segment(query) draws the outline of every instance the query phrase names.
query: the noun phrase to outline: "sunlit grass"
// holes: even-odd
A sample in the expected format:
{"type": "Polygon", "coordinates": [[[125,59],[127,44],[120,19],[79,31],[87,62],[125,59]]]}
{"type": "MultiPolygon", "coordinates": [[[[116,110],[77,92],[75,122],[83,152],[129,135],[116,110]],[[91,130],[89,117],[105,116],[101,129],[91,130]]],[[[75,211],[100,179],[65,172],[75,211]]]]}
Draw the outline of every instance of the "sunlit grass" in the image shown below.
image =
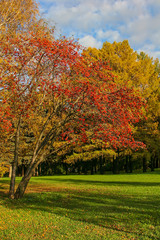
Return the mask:
{"type": "MultiPolygon", "coordinates": [[[[48,240],[53,239],[74,239],[78,240],[83,239],[138,239],[160,239],[160,170],[153,173],[137,174],[105,175],[55,176],[36,177],[32,178],[26,194],[22,200],[9,200],[4,193],[8,187],[9,179],[7,178],[0,179],[1,192],[0,197],[0,239],[44,239],[48,240]]],[[[21,180],[18,177],[17,181],[21,180]]]]}

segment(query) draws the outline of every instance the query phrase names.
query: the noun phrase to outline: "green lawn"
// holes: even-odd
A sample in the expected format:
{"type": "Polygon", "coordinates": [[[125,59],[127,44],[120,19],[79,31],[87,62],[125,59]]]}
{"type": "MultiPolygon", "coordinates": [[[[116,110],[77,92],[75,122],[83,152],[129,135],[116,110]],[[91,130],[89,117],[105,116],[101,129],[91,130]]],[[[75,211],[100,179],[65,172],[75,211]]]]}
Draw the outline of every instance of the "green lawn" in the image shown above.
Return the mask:
{"type": "MultiPolygon", "coordinates": [[[[54,176],[34,177],[32,178],[26,194],[22,200],[9,200],[5,194],[7,188],[9,183],[9,178],[4,178],[0,179],[0,239],[17,240],[25,240],[44,239],[48,240],[69,239],[79,240],[104,239],[138,239],[160,239],[160,170],[153,173],[135,174],[108,175],[54,176]]],[[[21,180],[18,177],[17,181],[21,180]]]]}

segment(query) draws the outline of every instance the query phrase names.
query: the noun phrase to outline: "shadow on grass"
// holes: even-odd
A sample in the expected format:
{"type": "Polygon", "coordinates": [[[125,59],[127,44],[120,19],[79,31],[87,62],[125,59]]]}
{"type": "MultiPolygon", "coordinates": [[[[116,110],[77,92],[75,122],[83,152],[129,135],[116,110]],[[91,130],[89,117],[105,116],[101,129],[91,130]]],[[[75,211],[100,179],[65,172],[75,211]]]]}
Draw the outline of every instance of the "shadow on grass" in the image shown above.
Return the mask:
{"type": "Polygon", "coordinates": [[[69,183],[67,182],[72,183],[78,185],[80,184],[85,185],[83,184],[96,185],[94,184],[99,185],[105,185],[103,184],[110,185],[130,185],[135,187],[138,186],[147,186],[145,187],[152,186],[160,186],[160,181],[158,182],[142,182],[134,181],[136,182],[131,181],[133,182],[121,181],[104,181],[88,180],[73,179],[71,178],[60,179],[58,178],[59,179],[54,178],[54,175],[52,179],[43,177],[42,179],[45,181],[62,182],[69,183]]]}
{"type": "MultiPolygon", "coordinates": [[[[55,214],[59,216],[65,217],[78,221],[82,221],[88,223],[94,224],[109,229],[126,232],[127,233],[137,233],[133,226],[139,222],[143,222],[147,224],[151,221],[151,224],[158,224],[160,217],[160,212],[159,208],[160,204],[160,200],[153,196],[149,196],[148,198],[143,198],[143,193],[137,197],[132,195],[119,194],[115,192],[93,192],[92,189],[90,191],[78,189],[72,189],[68,188],[64,189],[62,188],[53,190],[52,192],[30,193],[26,194],[23,199],[17,200],[10,200],[4,197],[4,202],[8,208],[21,209],[28,211],[29,210],[35,211],[35,214],[40,212],[42,213],[50,213],[55,214]],[[115,227],[117,224],[121,226],[120,228],[115,227]]],[[[84,181],[80,180],[81,183],[86,183],[94,184],[96,182],[84,181]]],[[[115,182],[104,182],[107,184],[115,184],[115,182]]],[[[75,180],[69,179],[69,181],[74,181],[77,183],[79,180],[75,180]]],[[[133,185],[138,183],[128,183],[133,185]]],[[[118,182],[119,185],[124,183],[118,182]]],[[[102,184],[105,184],[103,182],[99,182],[102,184]]],[[[97,180],[96,184],[99,184],[97,180]]],[[[126,182],[123,184],[127,184],[126,182]]]]}
{"type": "Polygon", "coordinates": [[[1,179],[0,177],[0,184],[9,184],[10,183],[10,179],[8,178],[3,178],[1,179]]]}
{"type": "Polygon", "coordinates": [[[22,209],[25,211],[34,211],[35,215],[48,213],[55,214],[62,217],[66,217],[73,220],[92,224],[106,228],[127,233],[140,234],[140,231],[136,229],[136,226],[151,225],[158,226],[160,223],[160,196],[158,196],[158,192],[152,195],[148,195],[143,193],[143,186],[146,192],[148,187],[156,187],[160,186],[160,182],[145,182],[143,178],[143,182],[138,181],[103,181],[79,179],[74,179],[74,177],[70,176],[60,178],[54,177],[44,177],[34,178],[31,182],[34,186],[36,188],[40,187],[38,192],[25,194],[24,198],[19,200],[9,200],[3,191],[8,186],[10,179],[0,179],[0,187],[2,191],[0,189],[0,196],[3,200],[3,202],[9,209],[22,209]],[[115,190],[115,186],[123,186],[124,191],[119,192],[115,190]],[[134,187],[138,187],[142,187],[142,191],[136,195],[136,191],[134,192],[134,187]],[[127,189],[132,186],[133,192],[129,194],[125,193],[125,189],[127,189]],[[100,187],[107,186],[111,187],[107,190],[100,187]],[[84,185],[83,190],[78,186],[84,185]],[[47,181],[54,184],[47,184],[47,181]],[[73,184],[71,187],[66,184],[73,184]],[[55,186],[54,182],[59,184],[55,186]],[[64,187],[62,183],[66,183],[64,187]],[[85,189],[85,184],[88,187],[85,189]],[[113,191],[111,190],[113,185],[113,191]],[[115,226],[119,225],[119,227],[115,226]]]}

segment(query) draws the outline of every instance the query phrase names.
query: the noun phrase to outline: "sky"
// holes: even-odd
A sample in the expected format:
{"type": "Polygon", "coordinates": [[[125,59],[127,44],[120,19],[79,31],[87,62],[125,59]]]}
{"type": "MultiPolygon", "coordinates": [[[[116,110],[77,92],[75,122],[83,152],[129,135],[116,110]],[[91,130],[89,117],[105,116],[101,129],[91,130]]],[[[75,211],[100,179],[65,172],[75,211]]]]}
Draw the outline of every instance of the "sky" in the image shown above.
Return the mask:
{"type": "Polygon", "coordinates": [[[74,37],[77,41],[77,38],[82,46],[87,47],[92,47],[101,48],[104,42],[108,42],[113,43],[114,41],[121,42],[124,40],[128,40],[130,45],[135,51],[139,52],[143,51],[151,57],[160,59],[160,0],[37,0],[42,16],[46,18],[51,25],[55,26],[56,30],[56,36],[64,35],[67,37],[74,37]]]}

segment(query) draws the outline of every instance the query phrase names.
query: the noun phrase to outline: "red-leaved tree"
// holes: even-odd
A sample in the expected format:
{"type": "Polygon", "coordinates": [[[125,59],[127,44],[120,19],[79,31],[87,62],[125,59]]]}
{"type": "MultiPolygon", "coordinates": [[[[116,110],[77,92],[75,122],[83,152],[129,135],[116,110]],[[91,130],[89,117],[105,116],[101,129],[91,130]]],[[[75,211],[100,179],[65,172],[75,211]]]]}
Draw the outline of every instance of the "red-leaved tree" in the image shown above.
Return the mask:
{"type": "Polygon", "coordinates": [[[22,197],[29,181],[35,169],[43,161],[48,157],[69,145],[89,141],[92,139],[100,139],[106,143],[106,147],[110,148],[131,147],[131,148],[144,147],[142,143],[137,142],[133,140],[131,127],[133,123],[139,121],[142,113],[141,110],[143,103],[141,99],[126,87],[122,89],[115,84],[113,75],[108,63],[98,60],[92,60],[84,54],[80,54],[80,47],[75,41],[64,38],[58,40],[48,39],[42,34],[36,36],[31,34],[27,36],[23,35],[13,38],[9,38],[5,44],[1,44],[4,61],[0,63],[1,79],[1,91],[3,95],[0,106],[4,113],[8,109],[7,121],[9,121],[12,135],[14,131],[14,141],[15,145],[14,156],[12,163],[12,175],[10,187],[10,198],[18,198],[22,197]],[[30,155],[29,165],[16,191],[15,186],[16,168],[21,146],[20,142],[25,142],[25,138],[20,137],[25,133],[33,133],[33,138],[29,147],[30,155]]]}

